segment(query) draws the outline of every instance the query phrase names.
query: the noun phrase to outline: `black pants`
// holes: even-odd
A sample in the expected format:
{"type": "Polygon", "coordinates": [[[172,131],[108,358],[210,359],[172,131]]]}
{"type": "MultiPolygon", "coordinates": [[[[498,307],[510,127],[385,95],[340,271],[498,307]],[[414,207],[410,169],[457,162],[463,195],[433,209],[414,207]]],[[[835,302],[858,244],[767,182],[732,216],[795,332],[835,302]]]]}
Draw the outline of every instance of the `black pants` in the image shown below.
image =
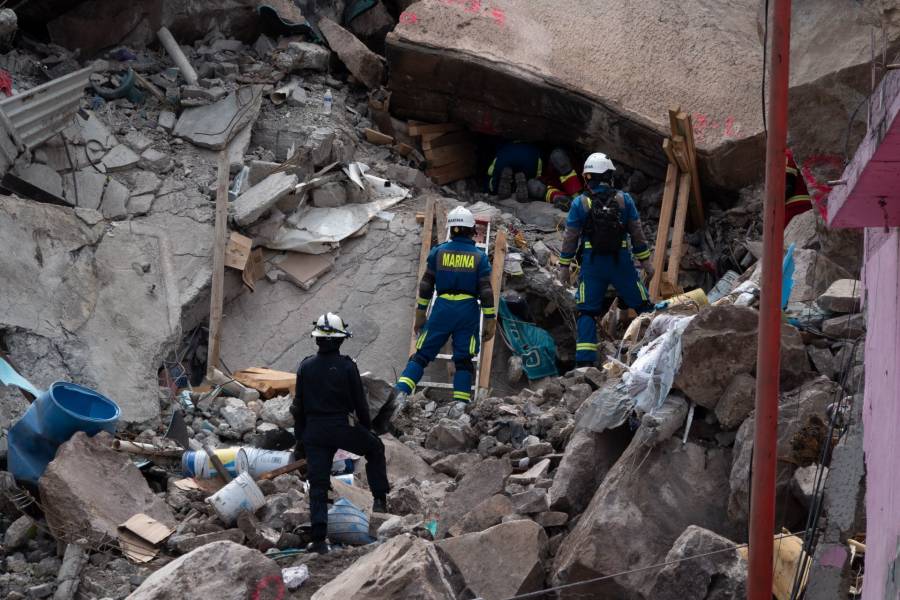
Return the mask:
{"type": "Polygon", "coordinates": [[[303,436],[303,440],[308,468],[308,480],[310,487],[310,511],[313,541],[324,541],[326,537],[328,515],[327,496],[330,485],[331,469],[335,452],[342,449],[365,457],[367,478],[373,497],[384,498],[389,490],[386,468],[384,445],[376,435],[360,426],[350,426],[346,417],[338,419],[308,420],[303,436]]]}

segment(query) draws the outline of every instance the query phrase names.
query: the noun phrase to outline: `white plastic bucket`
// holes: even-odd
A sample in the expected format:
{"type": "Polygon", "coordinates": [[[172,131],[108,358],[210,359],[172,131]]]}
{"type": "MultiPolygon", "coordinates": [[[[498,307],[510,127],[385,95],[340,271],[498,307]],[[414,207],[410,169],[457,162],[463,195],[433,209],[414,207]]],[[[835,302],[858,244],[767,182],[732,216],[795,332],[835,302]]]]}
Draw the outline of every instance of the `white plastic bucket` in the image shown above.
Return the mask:
{"type": "Polygon", "coordinates": [[[246,510],[253,514],[265,504],[265,497],[252,478],[248,473],[242,473],[217,492],[206,499],[226,525],[230,525],[234,522],[241,511],[246,510]]]}
{"type": "MultiPolygon", "coordinates": [[[[218,476],[216,470],[205,451],[192,451],[188,450],[182,456],[182,471],[185,476],[203,479],[212,479],[218,476]]],[[[222,462],[227,472],[233,477],[248,470],[247,461],[247,456],[241,454],[241,448],[237,447],[216,449],[215,453],[222,462]]]]}
{"type": "Polygon", "coordinates": [[[242,472],[247,472],[255,479],[266,473],[285,466],[293,462],[292,451],[283,451],[267,450],[250,447],[243,447],[239,453],[244,455],[238,461],[247,467],[238,470],[242,472]]]}

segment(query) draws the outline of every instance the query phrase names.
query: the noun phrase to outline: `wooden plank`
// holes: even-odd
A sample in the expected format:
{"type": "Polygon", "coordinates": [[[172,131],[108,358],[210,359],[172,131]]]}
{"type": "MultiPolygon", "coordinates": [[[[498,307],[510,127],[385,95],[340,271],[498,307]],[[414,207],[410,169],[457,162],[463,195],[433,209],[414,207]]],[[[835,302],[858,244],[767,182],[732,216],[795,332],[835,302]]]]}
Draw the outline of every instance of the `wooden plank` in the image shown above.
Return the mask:
{"type": "Polygon", "coordinates": [[[219,362],[221,323],[223,312],[225,265],[225,254],[227,230],[229,166],[227,152],[223,150],[218,155],[217,193],[216,198],[212,277],[207,367],[209,373],[211,369],[218,368],[219,362]]]}
{"type": "Polygon", "coordinates": [[[409,135],[413,137],[428,134],[442,134],[460,130],[462,130],[462,125],[455,123],[444,123],[432,124],[409,121],[409,135]]]}
{"type": "MultiPolygon", "coordinates": [[[[427,266],[427,259],[431,249],[435,210],[435,198],[430,196],[427,200],[420,252],[419,265],[417,273],[416,285],[418,285],[425,273],[427,266]]],[[[410,355],[414,354],[416,350],[416,334],[412,326],[415,319],[415,311],[411,320],[411,328],[410,355]]]]}
{"type": "Polygon", "coordinates": [[[459,131],[444,134],[440,134],[435,137],[427,136],[428,140],[423,135],[422,150],[427,151],[436,148],[455,144],[471,142],[472,138],[471,134],[466,131],[459,131]]]}
{"type": "Polygon", "coordinates": [[[370,128],[365,128],[364,131],[366,139],[371,143],[378,145],[392,145],[394,142],[394,138],[390,136],[370,128]]]}
{"type": "Polygon", "coordinates": [[[474,159],[476,149],[474,145],[470,144],[460,144],[436,148],[425,152],[425,157],[430,166],[441,166],[455,162],[474,159]]]}
{"type": "Polygon", "coordinates": [[[693,201],[690,206],[690,213],[692,226],[696,229],[701,228],[704,224],[705,220],[699,176],[698,175],[698,162],[696,148],[693,132],[692,118],[687,113],[681,112],[677,115],[677,119],[684,132],[685,141],[685,145],[692,177],[692,181],[693,201]]]}
{"type": "Polygon", "coordinates": [[[678,171],[677,166],[674,162],[670,162],[668,168],[666,177],[659,221],[652,263],[654,271],[654,275],[650,282],[649,293],[653,302],[661,301],[660,290],[660,282],[664,274],[663,272],[668,241],[669,231],[673,215],[673,209],[675,205],[676,189],[678,181],[678,171]]]}
{"type": "MultiPolygon", "coordinates": [[[[496,236],[491,275],[491,282],[494,299],[494,306],[499,310],[499,303],[505,259],[507,254],[507,241],[506,232],[501,229],[496,236]]],[[[481,352],[481,363],[479,367],[478,391],[489,389],[494,343],[501,332],[497,331],[492,339],[484,343],[481,352]]]]}
{"type": "Polygon", "coordinates": [[[685,226],[687,216],[691,182],[691,177],[690,173],[683,173],[680,177],[677,203],[676,207],[674,227],[672,238],[672,245],[668,263],[667,274],[667,278],[670,283],[677,288],[678,284],[678,278],[683,250],[685,226]]]}

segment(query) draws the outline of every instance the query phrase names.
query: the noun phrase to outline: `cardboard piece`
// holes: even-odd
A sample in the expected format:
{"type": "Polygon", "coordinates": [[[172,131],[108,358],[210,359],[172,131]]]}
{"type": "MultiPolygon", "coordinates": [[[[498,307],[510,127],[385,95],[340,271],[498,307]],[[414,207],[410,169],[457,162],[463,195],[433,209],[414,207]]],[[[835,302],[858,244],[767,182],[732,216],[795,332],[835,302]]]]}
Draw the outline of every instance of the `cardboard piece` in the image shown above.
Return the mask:
{"type": "Polygon", "coordinates": [[[253,368],[243,369],[233,374],[234,379],[245,386],[258,390],[262,398],[268,399],[279,395],[294,394],[296,381],[296,373],[280,371],[267,368],[253,368]]]}

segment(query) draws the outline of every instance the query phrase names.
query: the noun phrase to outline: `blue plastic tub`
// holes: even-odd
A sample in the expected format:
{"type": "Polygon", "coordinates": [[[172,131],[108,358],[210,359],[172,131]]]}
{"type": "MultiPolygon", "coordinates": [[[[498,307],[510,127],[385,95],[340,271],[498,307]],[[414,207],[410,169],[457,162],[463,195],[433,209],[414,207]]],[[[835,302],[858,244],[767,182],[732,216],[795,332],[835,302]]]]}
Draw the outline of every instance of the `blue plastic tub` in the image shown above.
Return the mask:
{"type": "Polygon", "coordinates": [[[47,390],[41,393],[19,421],[10,428],[8,462],[10,472],[18,479],[36,484],[59,447],[77,432],[82,431],[91,436],[103,430],[114,434],[120,414],[119,406],[108,398],[89,388],[68,382],[56,382],[47,390]]]}

